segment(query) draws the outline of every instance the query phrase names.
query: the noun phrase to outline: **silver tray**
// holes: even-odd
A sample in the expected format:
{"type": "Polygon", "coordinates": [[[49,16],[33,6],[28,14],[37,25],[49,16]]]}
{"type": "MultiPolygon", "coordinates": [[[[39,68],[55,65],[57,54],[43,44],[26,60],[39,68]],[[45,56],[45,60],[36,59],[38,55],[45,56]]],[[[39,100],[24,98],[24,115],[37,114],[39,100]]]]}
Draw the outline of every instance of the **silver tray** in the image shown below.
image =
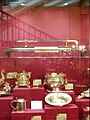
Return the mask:
{"type": "Polygon", "coordinates": [[[69,94],[65,93],[52,93],[48,94],[45,98],[45,102],[49,104],[49,105],[56,106],[63,106],[69,104],[72,100],[72,98],[69,94]]]}

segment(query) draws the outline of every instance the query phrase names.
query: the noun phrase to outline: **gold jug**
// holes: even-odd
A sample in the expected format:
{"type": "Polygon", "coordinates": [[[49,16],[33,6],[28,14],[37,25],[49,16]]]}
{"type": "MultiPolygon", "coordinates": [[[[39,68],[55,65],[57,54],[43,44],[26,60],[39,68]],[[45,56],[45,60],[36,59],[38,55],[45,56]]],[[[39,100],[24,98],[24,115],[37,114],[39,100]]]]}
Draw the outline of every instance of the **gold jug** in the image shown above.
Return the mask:
{"type": "Polygon", "coordinates": [[[13,109],[17,111],[21,112],[25,111],[26,107],[26,100],[22,98],[19,99],[18,99],[11,101],[11,104],[10,104],[13,109]],[[16,103],[15,106],[14,108],[14,103],[16,103]]]}

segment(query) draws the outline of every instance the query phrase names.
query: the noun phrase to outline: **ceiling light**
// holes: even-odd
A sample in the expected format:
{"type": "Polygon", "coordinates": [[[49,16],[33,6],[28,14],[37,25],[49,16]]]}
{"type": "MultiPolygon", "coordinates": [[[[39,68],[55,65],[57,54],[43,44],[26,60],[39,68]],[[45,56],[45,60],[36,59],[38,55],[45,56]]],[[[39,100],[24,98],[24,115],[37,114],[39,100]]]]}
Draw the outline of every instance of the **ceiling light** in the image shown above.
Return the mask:
{"type": "Polygon", "coordinates": [[[64,3],[64,5],[68,5],[68,3],[64,3]]]}
{"type": "Polygon", "coordinates": [[[25,6],[25,3],[22,3],[19,5],[24,6],[25,6]]]}

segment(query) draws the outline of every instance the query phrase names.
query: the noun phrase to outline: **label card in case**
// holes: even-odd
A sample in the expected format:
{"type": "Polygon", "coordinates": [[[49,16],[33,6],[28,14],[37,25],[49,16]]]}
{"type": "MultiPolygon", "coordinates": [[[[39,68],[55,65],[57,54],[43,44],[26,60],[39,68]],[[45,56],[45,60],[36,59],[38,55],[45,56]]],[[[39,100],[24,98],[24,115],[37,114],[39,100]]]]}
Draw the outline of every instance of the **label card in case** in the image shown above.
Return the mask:
{"type": "Polygon", "coordinates": [[[42,85],[41,84],[41,79],[34,79],[33,81],[33,85],[36,86],[42,85]]]}
{"type": "Polygon", "coordinates": [[[56,116],[56,120],[67,120],[67,114],[63,113],[64,114],[59,114],[56,116]]]}
{"type": "Polygon", "coordinates": [[[41,117],[42,116],[34,116],[30,119],[33,120],[42,120],[41,117]]]}
{"type": "Polygon", "coordinates": [[[69,84],[65,85],[65,90],[73,90],[73,84],[71,83],[67,83],[69,84]]]}
{"type": "Polygon", "coordinates": [[[31,101],[31,109],[43,109],[43,106],[42,101],[36,100],[35,101],[31,101]]]}
{"type": "Polygon", "coordinates": [[[15,78],[15,72],[9,72],[6,74],[6,78],[9,79],[15,78]]]}

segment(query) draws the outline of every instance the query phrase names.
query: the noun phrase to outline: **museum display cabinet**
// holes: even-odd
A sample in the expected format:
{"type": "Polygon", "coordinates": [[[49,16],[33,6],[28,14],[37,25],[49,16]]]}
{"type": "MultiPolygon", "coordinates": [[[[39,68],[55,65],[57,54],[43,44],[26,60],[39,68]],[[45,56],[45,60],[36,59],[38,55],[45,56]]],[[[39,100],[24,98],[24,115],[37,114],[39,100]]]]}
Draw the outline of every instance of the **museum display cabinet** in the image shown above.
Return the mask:
{"type": "MultiPolygon", "coordinates": [[[[0,69],[1,73],[0,84],[0,120],[73,120],[89,120],[90,116],[90,109],[89,102],[90,98],[89,91],[90,83],[89,85],[90,75],[90,58],[88,50],[83,46],[79,46],[77,40],[67,40],[63,42],[63,47],[60,47],[61,41],[60,41],[60,45],[57,41],[55,46],[54,44],[56,43],[48,41],[50,42],[48,46],[46,42],[43,42],[41,46],[41,44],[35,45],[38,44],[34,41],[33,43],[35,47],[27,46],[26,43],[24,47],[23,47],[19,45],[19,47],[15,46],[6,48],[3,52],[3,56],[0,57],[0,69]]],[[[33,41],[30,41],[30,45],[31,43],[33,41]]]]}

